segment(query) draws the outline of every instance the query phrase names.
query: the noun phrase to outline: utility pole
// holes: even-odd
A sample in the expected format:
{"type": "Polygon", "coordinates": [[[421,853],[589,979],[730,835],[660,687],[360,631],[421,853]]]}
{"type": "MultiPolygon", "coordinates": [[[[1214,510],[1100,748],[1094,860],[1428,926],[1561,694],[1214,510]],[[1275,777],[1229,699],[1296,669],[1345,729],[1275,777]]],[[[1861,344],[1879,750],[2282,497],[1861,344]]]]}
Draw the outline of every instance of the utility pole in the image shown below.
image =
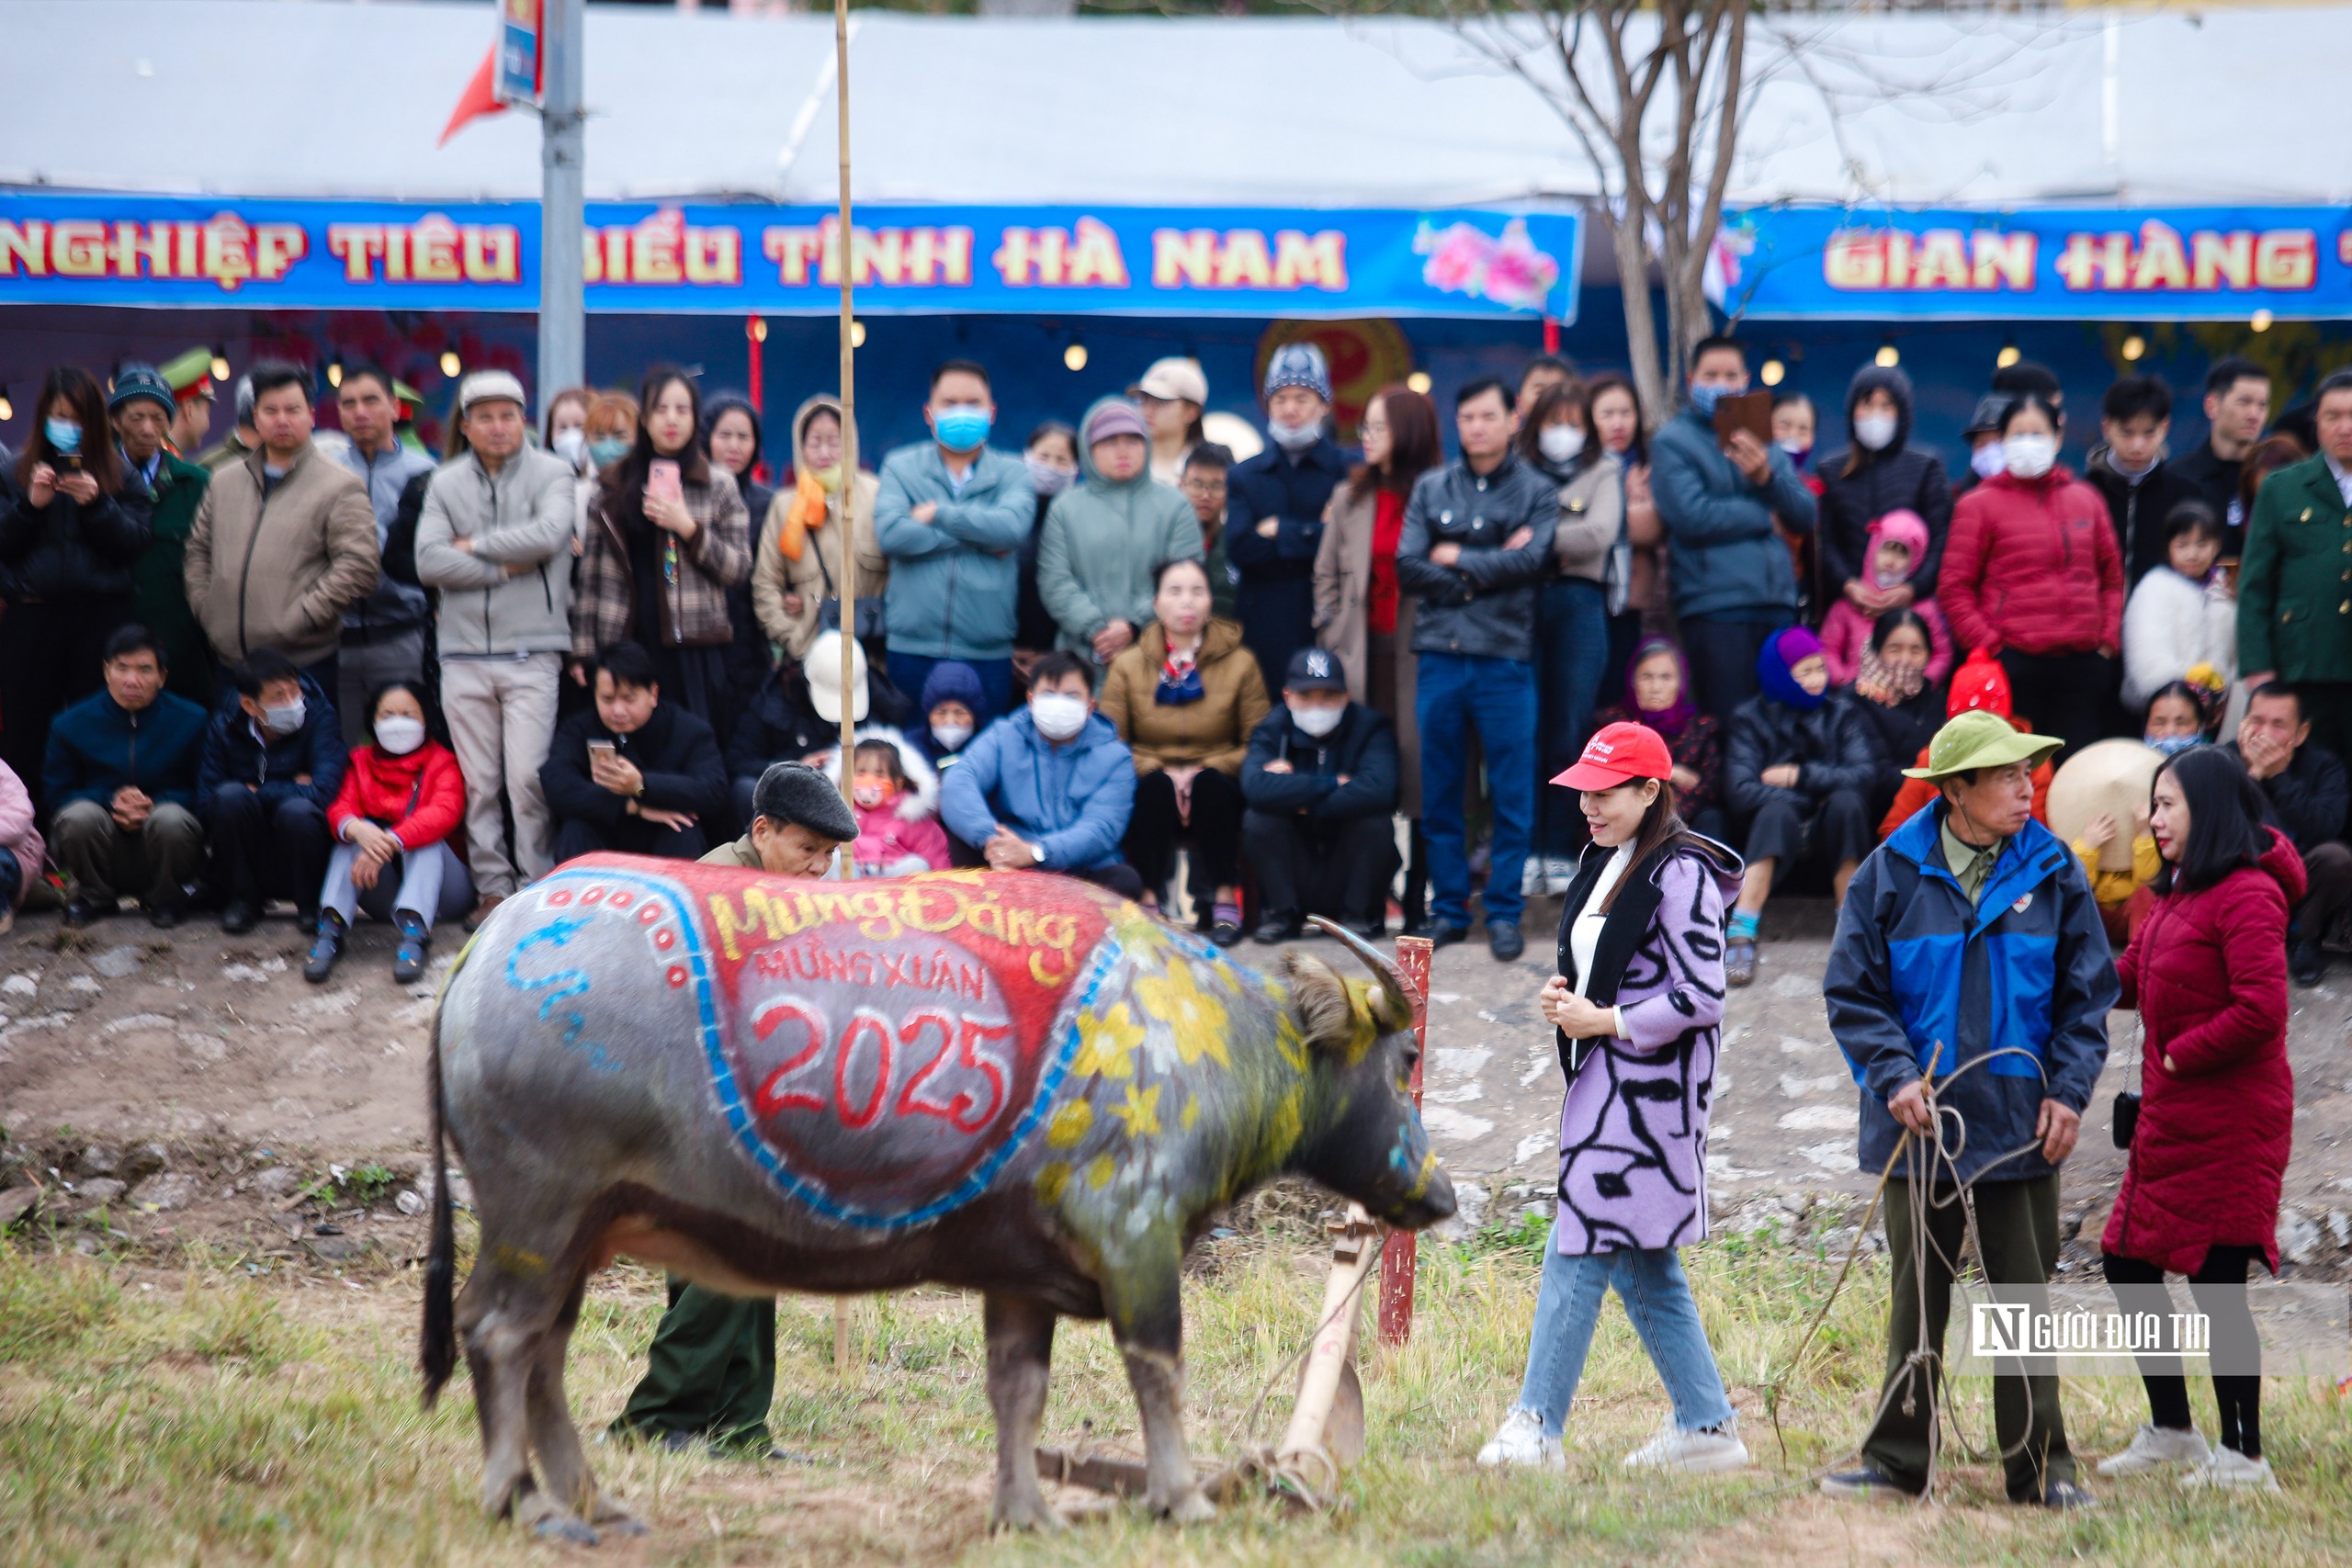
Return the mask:
{"type": "Polygon", "coordinates": [[[542,186],[537,378],[537,393],[541,407],[558,390],[584,381],[584,300],[582,241],[584,221],[584,111],[583,107],[584,0],[545,0],[543,17],[542,186]]]}

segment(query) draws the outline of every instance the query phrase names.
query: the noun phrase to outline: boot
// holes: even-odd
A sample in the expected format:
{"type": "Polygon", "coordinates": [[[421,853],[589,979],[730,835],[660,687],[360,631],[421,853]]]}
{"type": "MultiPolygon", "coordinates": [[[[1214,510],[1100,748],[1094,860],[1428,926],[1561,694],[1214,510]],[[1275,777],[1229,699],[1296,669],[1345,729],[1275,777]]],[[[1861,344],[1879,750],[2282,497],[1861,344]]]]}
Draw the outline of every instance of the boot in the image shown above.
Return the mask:
{"type": "Polygon", "coordinates": [[[341,955],[345,933],[345,924],[340,914],[329,909],[319,917],[314,939],[303,972],[305,979],[313,984],[323,984],[330,976],[341,955]]]}
{"type": "Polygon", "coordinates": [[[419,914],[408,910],[396,910],[395,919],[400,933],[392,971],[395,983],[405,986],[415,983],[422,976],[427,959],[431,938],[429,926],[419,914]]]}

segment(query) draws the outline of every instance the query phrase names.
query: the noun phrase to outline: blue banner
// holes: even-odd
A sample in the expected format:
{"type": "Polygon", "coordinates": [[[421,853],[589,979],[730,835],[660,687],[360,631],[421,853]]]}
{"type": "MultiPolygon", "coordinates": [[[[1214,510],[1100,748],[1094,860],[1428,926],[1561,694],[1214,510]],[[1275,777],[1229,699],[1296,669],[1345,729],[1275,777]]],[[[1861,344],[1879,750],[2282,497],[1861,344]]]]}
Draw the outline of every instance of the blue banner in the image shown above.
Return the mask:
{"type": "MultiPolygon", "coordinates": [[[[890,207],[858,208],[848,254],[861,313],[1302,317],[1422,316],[1574,320],[1581,228],[1574,214],[1374,210],[890,207]]],[[[0,192],[0,302],[186,307],[535,310],[538,295],[539,228],[536,203],[443,205],[183,198],[0,192]]],[[[591,312],[826,314],[837,310],[842,256],[834,213],[827,208],[593,204],[585,213],[586,299],[591,312]]]]}
{"type": "Polygon", "coordinates": [[[1725,310],[1751,319],[2117,320],[2136,321],[2248,319],[2260,311],[2280,320],[2352,315],[2352,226],[2344,209],[2047,209],[2007,212],[1797,208],[1752,210],[1727,216],[1716,258],[1725,276],[1725,310]]]}

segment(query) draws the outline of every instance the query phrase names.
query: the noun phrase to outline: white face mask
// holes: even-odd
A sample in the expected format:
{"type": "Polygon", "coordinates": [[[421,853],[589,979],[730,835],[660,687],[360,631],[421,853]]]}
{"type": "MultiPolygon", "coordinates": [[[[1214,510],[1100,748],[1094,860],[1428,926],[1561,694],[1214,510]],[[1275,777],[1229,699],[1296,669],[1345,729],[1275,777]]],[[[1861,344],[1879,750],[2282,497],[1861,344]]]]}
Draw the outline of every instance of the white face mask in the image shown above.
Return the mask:
{"type": "Polygon", "coordinates": [[[1553,424],[1545,427],[1538,434],[1539,449],[1546,460],[1556,465],[1564,465],[1574,460],[1581,454],[1586,443],[1586,434],[1581,427],[1568,424],[1553,424]]]}
{"type": "Polygon", "coordinates": [[[1295,725],[1310,738],[1321,739],[1334,731],[1345,717],[1345,705],[1305,707],[1295,704],[1288,704],[1288,710],[1295,725]]]}
{"type": "Polygon", "coordinates": [[[973,727],[967,725],[944,725],[934,724],[930,727],[933,737],[942,748],[949,751],[957,750],[971,739],[974,732],[973,727]]]}
{"type": "Polygon", "coordinates": [[[1322,424],[1320,420],[1295,425],[1270,420],[1268,425],[1268,436],[1285,452],[1298,452],[1313,447],[1321,437],[1322,424]]]}
{"type": "Polygon", "coordinates": [[[1033,696],[1029,705],[1033,721],[1039,732],[1051,741],[1065,741],[1077,736],[1088,722],[1090,708],[1087,699],[1062,693],[1047,692],[1033,696]]]}
{"type": "Polygon", "coordinates": [[[263,717],[266,728],[273,733],[282,735],[291,733],[301,728],[306,716],[306,702],[299,697],[290,704],[263,707],[263,717]]]}
{"type": "Polygon", "coordinates": [[[2052,435],[2030,433],[2005,439],[2002,446],[2007,469],[2012,476],[2028,479],[2039,478],[2048,473],[2053,466],[2057,452],[2057,442],[2052,435]]]}
{"type": "Polygon", "coordinates": [[[378,718],[374,727],[375,737],[380,749],[390,755],[402,756],[415,751],[426,739],[426,727],[421,719],[396,715],[378,718]]]}
{"type": "Polygon", "coordinates": [[[1997,440],[1974,448],[1972,452],[1970,460],[1972,468],[1980,479],[1988,479],[2005,471],[2006,466],[2003,444],[1997,440]]]}
{"type": "Polygon", "coordinates": [[[1864,413],[1857,415],[1854,421],[1855,438],[1864,448],[1873,451],[1883,450],[1893,443],[1900,423],[1897,415],[1885,413],[1864,413]]]}
{"type": "Polygon", "coordinates": [[[586,460],[587,446],[584,429],[577,426],[556,433],[551,444],[553,452],[576,469],[582,468],[586,460]]]}

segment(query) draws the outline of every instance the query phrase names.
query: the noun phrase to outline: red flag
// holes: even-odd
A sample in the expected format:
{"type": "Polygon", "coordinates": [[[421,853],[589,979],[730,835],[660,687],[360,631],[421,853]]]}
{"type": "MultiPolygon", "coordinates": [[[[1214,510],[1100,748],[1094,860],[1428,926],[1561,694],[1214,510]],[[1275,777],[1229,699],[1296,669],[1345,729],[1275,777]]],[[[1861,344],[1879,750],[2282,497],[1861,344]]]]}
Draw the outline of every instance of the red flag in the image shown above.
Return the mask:
{"type": "Polygon", "coordinates": [[[497,51],[494,45],[484,58],[461,96],[436,145],[445,145],[458,130],[474,118],[505,111],[505,106],[496,100],[493,83],[497,51]]]}

